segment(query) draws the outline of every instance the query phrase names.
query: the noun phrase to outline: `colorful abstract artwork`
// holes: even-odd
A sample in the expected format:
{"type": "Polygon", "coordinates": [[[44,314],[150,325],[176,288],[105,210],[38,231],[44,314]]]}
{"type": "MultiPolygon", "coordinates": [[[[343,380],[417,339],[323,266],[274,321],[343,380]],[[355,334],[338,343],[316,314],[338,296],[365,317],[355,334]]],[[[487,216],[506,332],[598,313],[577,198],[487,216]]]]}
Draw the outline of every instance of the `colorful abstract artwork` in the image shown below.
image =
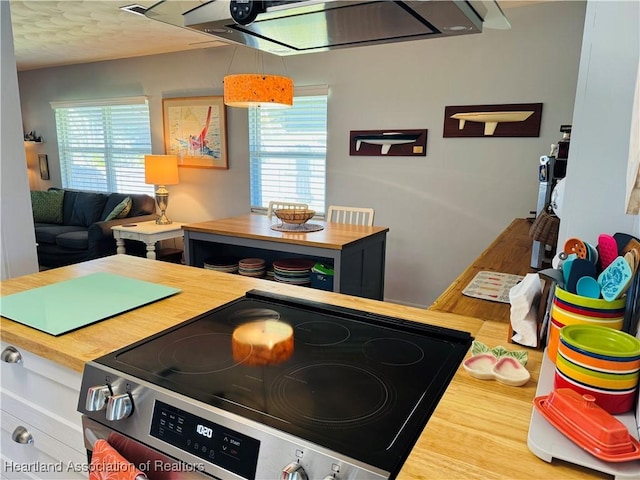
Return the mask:
{"type": "Polygon", "coordinates": [[[163,99],[163,114],[165,149],[165,153],[178,156],[178,164],[182,167],[228,169],[226,129],[226,111],[222,96],[208,96],[206,97],[172,98],[163,99]]]}

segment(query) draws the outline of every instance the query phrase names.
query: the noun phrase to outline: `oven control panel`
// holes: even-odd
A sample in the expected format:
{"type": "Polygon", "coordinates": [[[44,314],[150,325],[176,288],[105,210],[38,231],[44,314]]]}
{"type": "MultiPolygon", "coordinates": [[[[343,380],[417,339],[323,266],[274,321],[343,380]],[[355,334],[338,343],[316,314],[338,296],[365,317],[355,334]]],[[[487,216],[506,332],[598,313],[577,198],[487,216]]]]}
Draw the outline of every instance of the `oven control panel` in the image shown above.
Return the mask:
{"type": "Polygon", "coordinates": [[[202,418],[160,401],[156,400],[153,411],[150,435],[174,446],[182,450],[234,473],[244,478],[255,478],[260,444],[258,440],[228,428],[202,418]]]}
{"type": "Polygon", "coordinates": [[[183,468],[177,478],[195,478],[190,475],[227,480],[258,480],[278,478],[285,480],[388,480],[388,473],[273,428],[231,414],[216,407],[205,405],[159,386],[153,386],[132,376],[90,362],[85,367],[77,410],[92,420],[152,449],[159,454],[179,460],[183,468]],[[126,412],[121,418],[107,419],[109,399],[113,396],[130,400],[131,408],[113,408],[114,412],[126,412]]]}

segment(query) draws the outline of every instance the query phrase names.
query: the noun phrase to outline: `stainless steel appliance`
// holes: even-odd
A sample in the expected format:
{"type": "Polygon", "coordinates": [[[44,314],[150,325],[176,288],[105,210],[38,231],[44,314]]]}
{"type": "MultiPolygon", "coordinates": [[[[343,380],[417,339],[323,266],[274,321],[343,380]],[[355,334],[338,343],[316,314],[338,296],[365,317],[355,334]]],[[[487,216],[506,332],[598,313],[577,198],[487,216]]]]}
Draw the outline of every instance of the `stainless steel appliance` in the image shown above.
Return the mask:
{"type": "MultiPolygon", "coordinates": [[[[116,434],[179,463],[183,471],[223,479],[387,479],[396,477],[474,339],[469,333],[252,290],[243,297],[137,343],[85,364],[78,407],[87,426],[98,438],[116,434]],[[239,335],[255,325],[277,326],[292,334],[284,340],[273,341],[273,350],[264,348],[265,327],[257,339],[239,335]]],[[[149,479],[161,478],[162,472],[150,471],[149,479]]]]}
{"type": "Polygon", "coordinates": [[[224,41],[247,46],[278,55],[290,55],[369,45],[480,33],[484,27],[502,29],[511,28],[496,0],[380,1],[359,1],[355,0],[255,1],[248,0],[178,1],[160,1],[145,11],[148,18],[203,32],[224,41]]]}
{"type": "MultiPolygon", "coordinates": [[[[560,130],[563,134],[562,138],[558,143],[551,146],[551,151],[549,155],[541,156],[538,171],[539,190],[535,214],[537,216],[549,205],[553,189],[559,180],[566,176],[566,172],[570,141],[571,125],[561,125],[560,130]]],[[[531,267],[541,269],[546,264],[550,264],[552,255],[555,245],[546,245],[539,241],[534,240],[532,246],[531,267]]]]}

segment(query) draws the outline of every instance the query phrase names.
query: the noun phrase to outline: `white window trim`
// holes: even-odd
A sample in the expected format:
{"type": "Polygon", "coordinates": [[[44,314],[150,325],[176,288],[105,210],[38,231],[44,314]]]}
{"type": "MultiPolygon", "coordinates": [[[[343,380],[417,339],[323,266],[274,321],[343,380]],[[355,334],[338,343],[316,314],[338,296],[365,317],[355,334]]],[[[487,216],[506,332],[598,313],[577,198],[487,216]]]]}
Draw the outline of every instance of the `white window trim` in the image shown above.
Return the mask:
{"type": "Polygon", "coordinates": [[[54,101],[50,103],[52,109],[63,108],[75,108],[82,107],[101,106],[124,105],[130,105],[148,103],[148,97],[144,96],[134,96],[132,97],[123,97],[100,99],[83,100],[61,101],[54,101]]]}

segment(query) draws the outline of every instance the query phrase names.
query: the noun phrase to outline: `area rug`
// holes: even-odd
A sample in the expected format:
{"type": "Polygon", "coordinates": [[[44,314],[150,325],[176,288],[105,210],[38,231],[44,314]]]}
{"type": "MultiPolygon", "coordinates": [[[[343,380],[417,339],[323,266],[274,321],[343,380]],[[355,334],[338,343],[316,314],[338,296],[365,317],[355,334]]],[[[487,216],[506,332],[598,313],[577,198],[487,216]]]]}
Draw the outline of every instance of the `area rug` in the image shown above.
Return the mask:
{"type": "Polygon", "coordinates": [[[504,303],[510,303],[509,296],[509,290],[523,279],[523,276],[496,272],[484,271],[479,271],[473,279],[465,288],[461,294],[471,297],[492,301],[504,303]]]}

